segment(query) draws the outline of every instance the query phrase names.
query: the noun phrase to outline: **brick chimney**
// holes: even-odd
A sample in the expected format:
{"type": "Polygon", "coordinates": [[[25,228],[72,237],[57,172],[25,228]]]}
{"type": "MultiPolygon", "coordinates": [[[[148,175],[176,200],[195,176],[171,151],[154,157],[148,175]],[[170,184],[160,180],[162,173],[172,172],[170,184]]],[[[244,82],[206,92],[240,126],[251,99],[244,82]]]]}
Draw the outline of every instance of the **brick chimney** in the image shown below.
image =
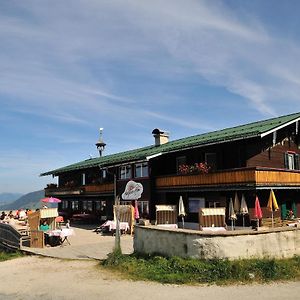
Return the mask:
{"type": "Polygon", "coordinates": [[[152,133],[155,139],[155,146],[159,146],[163,144],[168,143],[169,139],[169,132],[161,130],[157,128],[153,130],[152,133]]]}

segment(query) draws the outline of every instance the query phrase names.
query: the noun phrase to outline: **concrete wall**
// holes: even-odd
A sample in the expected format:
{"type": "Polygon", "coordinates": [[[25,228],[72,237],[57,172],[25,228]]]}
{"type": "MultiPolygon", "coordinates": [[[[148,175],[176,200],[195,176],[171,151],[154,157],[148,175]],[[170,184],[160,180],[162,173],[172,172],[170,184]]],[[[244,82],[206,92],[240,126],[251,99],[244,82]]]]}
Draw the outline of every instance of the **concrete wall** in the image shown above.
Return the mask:
{"type": "Polygon", "coordinates": [[[281,228],[271,229],[267,231],[230,231],[222,233],[215,233],[209,234],[198,231],[186,230],[182,229],[172,230],[165,229],[154,226],[136,226],[134,238],[134,251],[147,254],[161,254],[167,256],[189,257],[205,259],[220,258],[235,259],[264,258],[262,257],[275,258],[287,258],[296,255],[300,255],[300,228],[281,228]]]}

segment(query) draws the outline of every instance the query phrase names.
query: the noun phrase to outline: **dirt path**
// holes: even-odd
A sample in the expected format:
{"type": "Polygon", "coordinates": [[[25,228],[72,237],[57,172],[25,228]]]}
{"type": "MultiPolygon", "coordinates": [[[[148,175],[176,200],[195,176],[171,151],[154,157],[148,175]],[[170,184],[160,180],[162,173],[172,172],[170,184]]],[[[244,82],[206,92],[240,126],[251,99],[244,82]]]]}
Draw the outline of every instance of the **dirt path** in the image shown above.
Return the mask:
{"type": "Polygon", "coordinates": [[[115,276],[98,268],[98,262],[94,261],[85,261],[63,260],[30,256],[3,262],[0,263],[0,300],[13,299],[27,300],[40,299],[46,300],[51,299],[81,299],[88,300],[99,299],[103,300],[108,299],[130,300],[157,299],[187,299],[191,300],[196,299],[248,300],[259,299],[270,299],[274,300],[291,299],[298,299],[300,292],[300,282],[282,283],[267,285],[235,286],[226,287],[210,286],[188,286],[164,285],[156,283],[140,282],[135,282],[119,279],[115,276]]]}

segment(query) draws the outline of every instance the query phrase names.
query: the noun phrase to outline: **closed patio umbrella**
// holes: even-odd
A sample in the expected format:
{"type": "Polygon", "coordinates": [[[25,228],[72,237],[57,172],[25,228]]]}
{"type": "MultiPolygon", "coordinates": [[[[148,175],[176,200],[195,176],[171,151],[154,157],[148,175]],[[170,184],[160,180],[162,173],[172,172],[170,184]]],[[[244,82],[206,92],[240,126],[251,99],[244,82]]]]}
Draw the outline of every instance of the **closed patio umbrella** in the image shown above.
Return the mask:
{"type": "Polygon", "coordinates": [[[182,217],[182,221],[183,227],[184,229],[184,217],[186,216],[185,209],[183,201],[182,196],[180,196],[179,201],[179,213],[178,215],[182,217]]]}
{"type": "Polygon", "coordinates": [[[244,218],[245,214],[248,214],[248,209],[244,194],[242,194],[242,197],[240,209],[240,214],[242,214],[243,218],[243,226],[244,228],[245,224],[244,218]]]}
{"type": "Polygon", "coordinates": [[[139,214],[138,206],[138,203],[136,199],[135,201],[134,212],[134,217],[137,221],[140,217],[139,214]]]}
{"type": "Polygon", "coordinates": [[[279,209],[275,195],[273,190],[271,189],[268,202],[267,207],[268,210],[271,211],[272,215],[272,227],[274,227],[274,221],[273,212],[278,210],[279,209]]]}
{"type": "Polygon", "coordinates": [[[254,219],[255,217],[258,221],[258,228],[259,226],[259,220],[262,219],[262,211],[261,209],[259,200],[257,196],[256,197],[255,203],[254,214],[254,219]]]}
{"type": "Polygon", "coordinates": [[[234,208],[232,198],[230,198],[229,207],[229,218],[231,221],[232,230],[233,230],[233,226],[234,220],[236,220],[237,219],[236,214],[234,210],[234,208]]]}
{"type": "Polygon", "coordinates": [[[240,210],[240,203],[237,192],[235,192],[234,203],[234,209],[235,213],[239,214],[240,210]]]}

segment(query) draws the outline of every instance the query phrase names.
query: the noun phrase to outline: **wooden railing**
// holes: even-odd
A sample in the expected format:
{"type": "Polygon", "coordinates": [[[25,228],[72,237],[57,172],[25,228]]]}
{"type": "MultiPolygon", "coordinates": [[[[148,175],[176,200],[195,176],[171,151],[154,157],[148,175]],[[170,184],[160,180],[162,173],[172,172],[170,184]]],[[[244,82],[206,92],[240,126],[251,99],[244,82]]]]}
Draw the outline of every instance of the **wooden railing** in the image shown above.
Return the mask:
{"type": "Polygon", "coordinates": [[[183,175],[165,176],[157,177],[155,181],[156,188],[181,187],[206,186],[223,185],[255,185],[259,186],[261,185],[296,186],[300,186],[300,171],[276,169],[264,168],[244,168],[242,169],[235,169],[212,172],[213,173],[190,175],[183,175]]]}
{"type": "Polygon", "coordinates": [[[112,183],[104,183],[106,184],[102,184],[86,185],[85,188],[85,193],[89,193],[100,192],[104,193],[107,192],[113,192],[114,190],[114,184],[112,183]]]}
{"type": "Polygon", "coordinates": [[[105,183],[101,184],[94,184],[76,187],[57,187],[45,188],[45,195],[48,196],[70,195],[77,195],[93,193],[113,193],[114,189],[114,184],[112,183],[105,183]]]}

